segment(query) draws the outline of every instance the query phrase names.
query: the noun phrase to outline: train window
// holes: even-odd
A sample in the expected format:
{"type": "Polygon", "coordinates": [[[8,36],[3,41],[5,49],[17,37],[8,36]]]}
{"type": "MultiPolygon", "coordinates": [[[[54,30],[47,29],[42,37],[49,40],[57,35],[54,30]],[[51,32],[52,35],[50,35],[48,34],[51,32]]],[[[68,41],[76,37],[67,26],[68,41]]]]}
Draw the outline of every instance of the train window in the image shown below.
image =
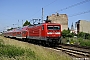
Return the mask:
{"type": "Polygon", "coordinates": [[[59,30],[60,28],[60,26],[54,26],[54,30],[59,30]]]}
{"type": "Polygon", "coordinates": [[[47,29],[50,30],[59,30],[60,28],[60,26],[47,26],[47,29]]]}
{"type": "Polygon", "coordinates": [[[47,26],[48,31],[49,30],[53,30],[53,26],[47,26]]]}

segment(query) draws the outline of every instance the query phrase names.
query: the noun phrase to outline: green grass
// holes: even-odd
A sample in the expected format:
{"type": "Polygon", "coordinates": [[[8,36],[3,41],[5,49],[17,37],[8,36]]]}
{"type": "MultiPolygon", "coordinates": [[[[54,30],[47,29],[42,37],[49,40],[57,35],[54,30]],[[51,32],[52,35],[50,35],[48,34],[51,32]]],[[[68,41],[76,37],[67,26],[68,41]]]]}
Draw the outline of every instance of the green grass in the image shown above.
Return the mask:
{"type": "Polygon", "coordinates": [[[44,48],[41,46],[34,45],[29,43],[19,41],[12,39],[5,38],[0,36],[0,60],[72,60],[72,58],[66,54],[60,51],[60,52],[53,51],[49,49],[44,48]]]}
{"type": "Polygon", "coordinates": [[[20,56],[24,54],[25,52],[25,50],[24,50],[19,47],[18,48],[14,46],[8,45],[2,45],[0,48],[0,56],[2,56],[11,57],[9,58],[14,57],[15,59],[15,56],[20,56]]]}
{"type": "Polygon", "coordinates": [[[79,42],[81,46],[89,46],[90,48],[90,40],[84,39],[80,38],[82,39],[79,39],[79,42]]]}
{"type": "Polygon", "coordinates": [[[25,56],[25,58],[30,57],[28,58],[36,59],[35,56],[35,55],[34,51],[31,51],[31,49],[24,49],[20,47],[18,47],[11,45],[6,45],[2,42],[4,41],[0,39],[0,58],[3,57],[12,58],[16,59],[16,56],[18,60],[20,56],[25,56]],[[18,56],[19,56],[19,57],[18,58],[18,56]]]}

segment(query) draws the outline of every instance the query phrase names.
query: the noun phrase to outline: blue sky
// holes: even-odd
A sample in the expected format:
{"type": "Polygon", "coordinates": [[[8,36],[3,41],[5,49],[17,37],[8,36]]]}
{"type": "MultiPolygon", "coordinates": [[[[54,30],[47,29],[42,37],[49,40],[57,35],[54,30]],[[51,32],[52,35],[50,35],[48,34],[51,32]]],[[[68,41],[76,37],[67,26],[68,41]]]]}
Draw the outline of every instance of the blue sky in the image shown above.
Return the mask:
{"type": "MultiPolygon", "coordinates": [[[[44,10],[44,19],[46,19],[46,16],[53,15],[51,14],[56,14],[57,11],[59,14],[67,14],[69,16],[73,16],[71,15],[79,13],[81,12],[90,11],[90,0],[86,0],[89,2],[86,2],[82,4],[78,5],[68,9],[61,11],[60,10],[67,7],[80,2],[85,1],[85,0],[0,0],[0,31],[1,31],[9,27],[13,27],[13,24],[15,24],[14,27],[15,27],[19,26],[17,25],[22,26],[22,19],[24,23],[27,19],[29,21],[36,18],[40,19],[42,16],[42,7],[44,10]],[[19,24],[18,22],[19,19],[19,24]]],[[[90,21],[90,12],[88,13],[87,13],[71,17],[68,17],[68,24],[69,22],[68,26],[70,27],[73,21],[73,23],[74,23],[79,20],[85,20],[90,21]]]]}

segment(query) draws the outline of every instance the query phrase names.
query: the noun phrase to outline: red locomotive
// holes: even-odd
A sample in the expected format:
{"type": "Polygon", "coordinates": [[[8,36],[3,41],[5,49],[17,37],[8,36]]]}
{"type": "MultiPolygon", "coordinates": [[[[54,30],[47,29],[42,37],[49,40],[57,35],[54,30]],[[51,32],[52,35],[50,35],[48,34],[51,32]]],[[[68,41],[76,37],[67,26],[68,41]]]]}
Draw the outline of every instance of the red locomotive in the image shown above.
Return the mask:
{"type": "Polygon", "coordinates": [[[39,25],[34,25],[26,26],[20,29],[21,28],[17,29],[13,29],[12,31],[5,32],[4,35],[5,36],[19,38],[29,40],[36,41],[47,44],[49,43],[50,44],[57,44],[61,42],[61,25],[56,23],[51,23],[46,21],[46,23],[38,24],[39,25]]]}

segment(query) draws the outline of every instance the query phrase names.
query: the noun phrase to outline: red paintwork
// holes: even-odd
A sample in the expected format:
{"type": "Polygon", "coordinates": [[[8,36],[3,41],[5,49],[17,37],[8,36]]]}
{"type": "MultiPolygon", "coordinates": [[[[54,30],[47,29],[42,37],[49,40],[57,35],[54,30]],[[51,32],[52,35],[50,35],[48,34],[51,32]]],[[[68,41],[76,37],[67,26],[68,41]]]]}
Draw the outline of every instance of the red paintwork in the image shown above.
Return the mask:
{"type": "Polygon", "coordinates": [[[60,39],[61,35],[61,25],[56,23],[45,23],[41,24],[32,26],[26,26],[21,29],[20,28],[18,29],[14,29],[10,31],[5,32],[4,35],[5,36],[9,36],[10,37],[11,36],[16,38],[20,37],[18,38],[22,38],[35,39],[44,40],[45,38],[45,41],[49,39],[54,39],[52,40],[56,39],[58,41],[60,39]],[[56,26],[60,27],[60,29],[52,30],[54,29],[50,30],[49,31],[48,26],[50,26],[54,28],[55,26],[58,27],[56,26]]]}
{"type": "Polygon", "coordinates": [[[24,26],[26,27],[23,27],[21,31],[22,33],[22,37],[27,37],[28,35],[28,31],[27,30],[28,26],[24,26]]]}
{"type": "Polygon", "coordinates": [[[56,34],[54,33],[59,32],[61,33],[61,26],[60,24],[50,23],[45,23],[43,24],[37,25],[28,27],[29,35],[31,37],[54,37],[52,38],[57,37],[61,37],[61,34],[56,34]],[[59,26],[60,28],[59,30],[49,30],[48,31],[47,26],[59,26]],[[46,34],[49,32],[53,33],[51,34],[46,34]],[[44,29],[43,30],[43,28],[44,28],[44,29]]]}

